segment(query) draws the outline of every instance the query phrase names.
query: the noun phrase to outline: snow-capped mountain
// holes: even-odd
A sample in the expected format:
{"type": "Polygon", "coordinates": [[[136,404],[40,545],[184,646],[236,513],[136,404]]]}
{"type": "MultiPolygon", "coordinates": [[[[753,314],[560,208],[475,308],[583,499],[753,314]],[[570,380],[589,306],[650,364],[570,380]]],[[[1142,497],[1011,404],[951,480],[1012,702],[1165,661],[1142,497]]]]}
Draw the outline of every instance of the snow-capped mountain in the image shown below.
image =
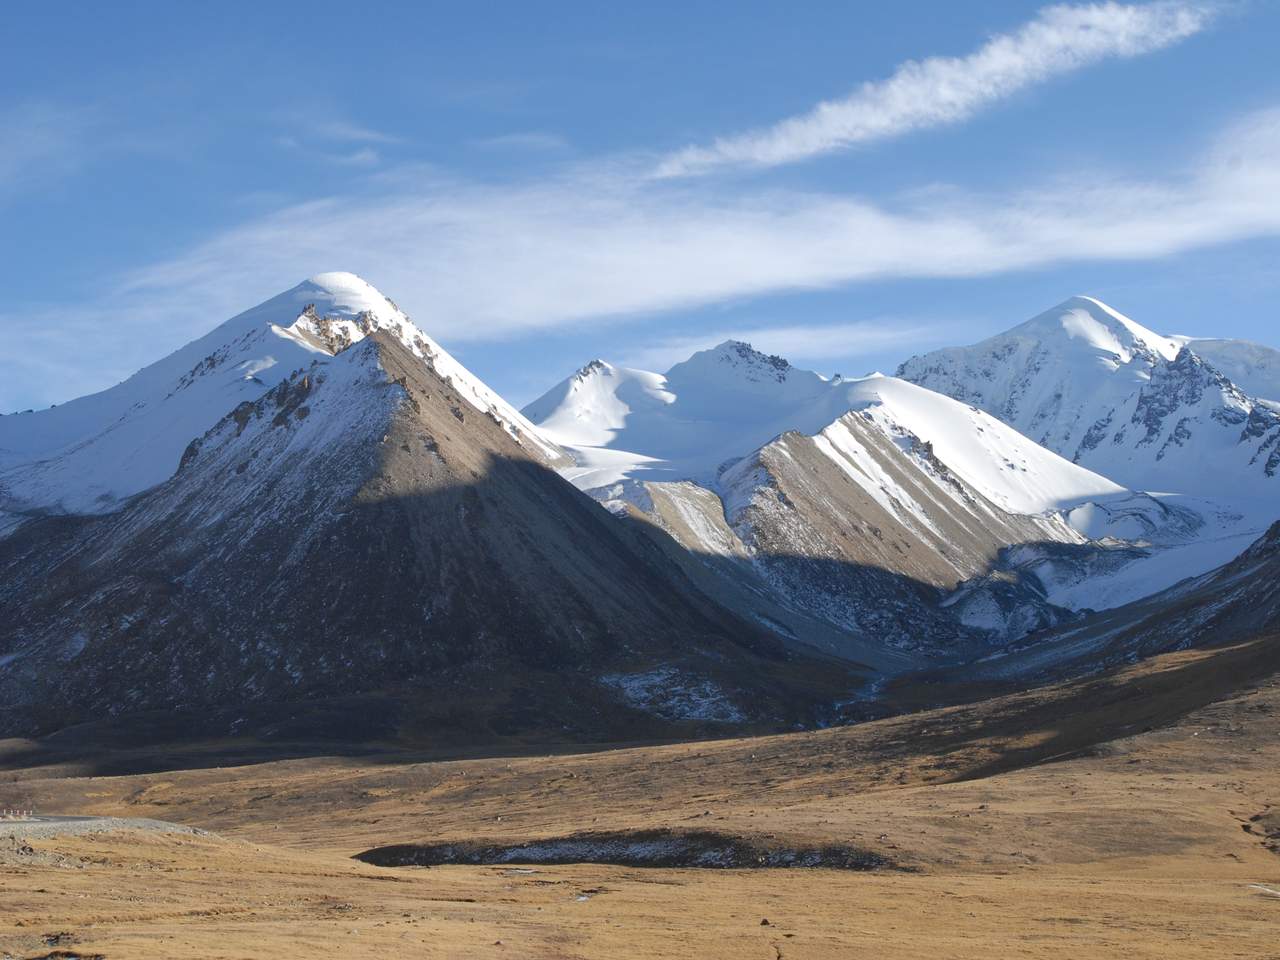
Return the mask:
{"type": "Polygon", "coordinates": [[[732,341],[679,363],[664,375],[592,362],[522,411],[571,454],[576,464],[561,472],[616,510],[639,510],[692,551],[746,564],[787,602],[859,635],[876,634],[889,642],[959,650],[993,631],[1000,639],[1051,623],[1084,608],[1120,604],[1222,563],[1256,536],[1257,528],[1211,504],[1171,503],[1132,491],[1051,452],[977,407],[896,378],[828,379],[732,341]],[[1086,582],[1113,579],[1113,590],[1087,590],[1086,582]]]}
{"type": "MultiPolygon", "coordinates": [[[[656,533],[623,525],[548,468],[538,448],[487,409],[477,410],[468,379],[415,352],[391,331],[377,330],[335,354],[308,350],[305,363],[251,400],[241,401],[185,447],[175,474],[106,514],[29,517],[0,542],[0,731],[29,731],[142,710],[179,707],[224,724],[255,709],[295,714],[289,702],[380,695],[395,724],[449,723],[447,705],[456,702],[481,732],[493,717],[510,727],[534,709],[571,728],[619,730],[650,712],[670,721],[799,721],[858,684],[857,671],[723,606],[686,577],[656,533]],[[659,671],[665,700],[648,710],[627,691],[659,671]]],[[[323,336],[324,328],[303,311],[306,336],[323,336]]],[[[359,705],[345,708],[352,722],[364,722],[359,705]]]]}
{"type": "Polygon", "coordinates": [[[1280,414],[1272,404],[1251,397],[1204,357],[1215,355],[1246,371],[1254,383],[1268,383],[1268,352],[1245,345],[1157,335],[1095,299],[1076,296],[1017,327],[969,347],[943,349],[907,360],[897,376],[986,410],[1040,444],[1129,488],[1211,496],[1230,496],[1280,503],[1280,414]]]}
{"type": "Polygon", "coordinates": [[[741,456],[788,429],[816,431],[849,409],[837,382],[794,367],[782,358],[761,354],[742,342],[728,341],[673,366],[666,374],[616,367],[602,360],[594,360],[523,409],[524,415],[560,445],[572,449],[576,466],[565,473],[583,490],[627,479],[713,481],[726,462],[741,456]]]}
{"type": "Polygon", "coordinates": [[[850,380],[828,379],[731,340],[673,366],[665,375],[616,367],[596,359],[521,411],[546,435],[571,452],[576,464],[563,472],[582,489],[591,489],[625,480],[691,480],[712,485],[727,467],[784,432],[818,434],[851,410],[863,410],[885,434],[915,437],[934,446],[939,458],[1001,507],[1015,513],[1039,513],[1097,496],[1118,495],[1124,489],[1103,477],[1065,462],[986,414],[909,383],[878,375],[850,380]]]}
{"type": "Polygon", "coordinates": [[[974,491],[1008,514],[1035,516],[1060,513],[1069,526],[1088,537],[1149,535],[1152,530],[1115,516],[1097,505],[1130,502],[1132,491],[1041,446],[986,411],[902,379],[875,374],[858,379],[827,379],[731,340],[674,366],[666,375],[616,367],[596,359],[521,411],[576,461],[561,471],[581,488],[607,496],[615,485],[639,481],[691,480],[715,490],[728,486],[726,471],[784,433],[810,435],[825,456],[858,472],[857,482],[878,497],[911,502],[875,475],[875,461],[847,450],[850,411],[901,451],[923,450],[974,491]]]}
{"type": "Polygon", "coordinates": [[[216,327],[212,331],[108,390],[42,411],[0,417],[0,513],[66,512],[86,513],[116,510],[123,500],[172,476],[187,445],[239,403],[252,401],[301,368],[379,330],[387,331],[452,383],[466,405],[494,416],[513,436],[546,462],[559,461],[562,453],[517,412],[412,323],[390,300],[361,278],[349,273],[320,274],[216,327]]]}
{"type": "MultiPolygon", "coordinates": [[[[898,377],[826,378],[732,340],[658,373],[592,362],[519,413],[476,379],[363,279],[324,273],[238,316],[114,388],[50,410],[0,418],[0,731],[41,730],[71,721],[181,705],[220,735],[238,715],[292,716],[294,702],[331,703],[344,724],[353,695],[392,725],[448,724],[458,708],[476,723],[515,729],[533,714],[555,726],[646,735],[646,723],[803,722],[827,716],[867,679],[932,665],[985,663],[1062,638],[1062,652],[1026,654],[1026,670],[1067,663],[1077,637],[1094,653],[1111,647],[1099,613],[1153,595],[1179,599],[1179,643],[1192,642],[1226,583],[1234,606],[1275,599],[1247,577],[1274,564],[1234,566],[1199,593],[1178,583],[1229,563],[1261,533],[1260,519],[1275,507],[1280,411],[1240,388],[1203,353],[1265,388],[1273,370],[1267,349],[1156,335],[1093,300],[1075,300],[992,342],[903,365],[922,384],[898,377]],[[1224,489],[1254,496],[1249,509],[1202,495],[1224,489]],[[1137,486],[1124,477],[1177,479],[1137,486]]],[[[1162,642],[1147,622],[1134,650],[1162,642]]]]}

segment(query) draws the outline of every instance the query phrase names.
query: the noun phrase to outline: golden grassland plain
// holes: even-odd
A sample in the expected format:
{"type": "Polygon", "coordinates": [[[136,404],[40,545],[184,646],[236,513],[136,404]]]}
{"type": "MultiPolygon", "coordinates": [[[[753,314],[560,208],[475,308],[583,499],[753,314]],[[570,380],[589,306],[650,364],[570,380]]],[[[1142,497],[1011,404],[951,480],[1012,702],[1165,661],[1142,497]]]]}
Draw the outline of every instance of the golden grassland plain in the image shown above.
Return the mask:
{"type": "MultiPolygon", "coordinates": [[[[198,835],[123,831],[22,841],[0,838],[0,956],[140,958],[376,957],[663,958],[682,957],[777,958],[1280,958],[1280,638],[1266,638],[1232,648],[1172,654],[1085,680],[842,728],[752,738],[532,754],[430,760],[401,748],[358,757],[311,756],[223,768],[195,765],[143,774],[101,777],[89,761],[40,762],[28,743],[8,742],[9,767],[0,776],[0,799],[50,812],[157,818],[209,830],[198,835]],[[753,838],[775,846],[842,844],[882,856],[888,865],[875,870],[654,868],[603,864],[377,867],[351,858],[386,844],[484,839],[505,842],[660,827],[753,838]]],[[[903,702],[928,698],[925,691],[900,689],[903,702]]]]}

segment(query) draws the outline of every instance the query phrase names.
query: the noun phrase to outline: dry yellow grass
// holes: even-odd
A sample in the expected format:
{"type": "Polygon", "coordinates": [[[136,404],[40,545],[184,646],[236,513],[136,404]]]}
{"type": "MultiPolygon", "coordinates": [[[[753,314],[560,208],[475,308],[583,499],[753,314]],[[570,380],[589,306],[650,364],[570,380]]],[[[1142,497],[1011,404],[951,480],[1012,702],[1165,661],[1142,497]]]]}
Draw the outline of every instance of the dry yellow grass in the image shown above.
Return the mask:
{"type": "Polygon", "coordinates": [[[781,736],[559,755],[418,762],[409,754],[357,760],[318,757],[223,769],[191,769],[122,777],[90,777],[73,765],[11,772],[0,784],[0,800],[29,801],[42,810],[154,817],[212,829],[216,837],[124,833],[34,841],[30,846],[65,862],[0,851],[0,955],[140,957],[470,957],[956,957],[1280,957],[1280,901],[1252,885],[1280,889],[1280,864],[1255,816],[1280,803],[1280,698],[1273,640],[1229,650],[1176,654],[1102,678],[849,728],[781,736]],[[877,871],[652,869],[612,866],[378,868],[349,859],[363,849],[391,843],[480,837],[514,840],[653,826],[694,827],[795,842],[844,842],[885,855],[903,868],[877,871]]]}

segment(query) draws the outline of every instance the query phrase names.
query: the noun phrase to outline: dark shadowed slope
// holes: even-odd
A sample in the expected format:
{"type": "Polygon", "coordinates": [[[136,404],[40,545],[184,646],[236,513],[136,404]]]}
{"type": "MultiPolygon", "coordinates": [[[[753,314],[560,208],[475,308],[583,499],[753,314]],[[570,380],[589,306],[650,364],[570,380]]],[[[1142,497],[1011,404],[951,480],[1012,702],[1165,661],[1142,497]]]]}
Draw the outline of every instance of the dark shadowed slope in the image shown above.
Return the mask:
{"type": "Polygon", "coordinates": [[[913,696],[929,704],[976,697],[1126,665],[1154,655],[1193,648],[1236,644],[1280,633],[1280,526],[1278,522],[1243,554],[1209,574],[1187,580],[1167,590],[1125,606],[1095,614],[1080,622],[1035,634],[1008,653],[987,658],[961,670],[927,672],[898,679],[899,687],[917,687],[913,696]]]}

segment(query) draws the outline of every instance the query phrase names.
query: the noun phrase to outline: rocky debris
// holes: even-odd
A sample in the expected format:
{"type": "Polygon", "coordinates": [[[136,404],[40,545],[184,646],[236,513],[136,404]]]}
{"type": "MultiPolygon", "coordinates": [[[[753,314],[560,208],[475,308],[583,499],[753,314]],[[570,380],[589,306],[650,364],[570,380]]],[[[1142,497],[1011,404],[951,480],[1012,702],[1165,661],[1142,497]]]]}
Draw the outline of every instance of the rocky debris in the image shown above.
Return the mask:
{"type": "Polygon", "coordinates": [[[84,865],[81,860],[56,853],[35,848],[28,842],[27,838],[0,828],[0,866],[13,867],[48,866],[62,868],[80,868],[84,865]]]}
{"type": "Polygon", "coordinates": [[[88,835],[119,831],[141,831],[157,833],[171,833],[198,836],[213,836],[201,829],[164,821],[147,818],[95,817],[46,820],[36,819],[19,823],[11,822],[0,824],[0,835],[6,835],[18,845],[23,845],[29,840],[55,837],[88,835]]]}

